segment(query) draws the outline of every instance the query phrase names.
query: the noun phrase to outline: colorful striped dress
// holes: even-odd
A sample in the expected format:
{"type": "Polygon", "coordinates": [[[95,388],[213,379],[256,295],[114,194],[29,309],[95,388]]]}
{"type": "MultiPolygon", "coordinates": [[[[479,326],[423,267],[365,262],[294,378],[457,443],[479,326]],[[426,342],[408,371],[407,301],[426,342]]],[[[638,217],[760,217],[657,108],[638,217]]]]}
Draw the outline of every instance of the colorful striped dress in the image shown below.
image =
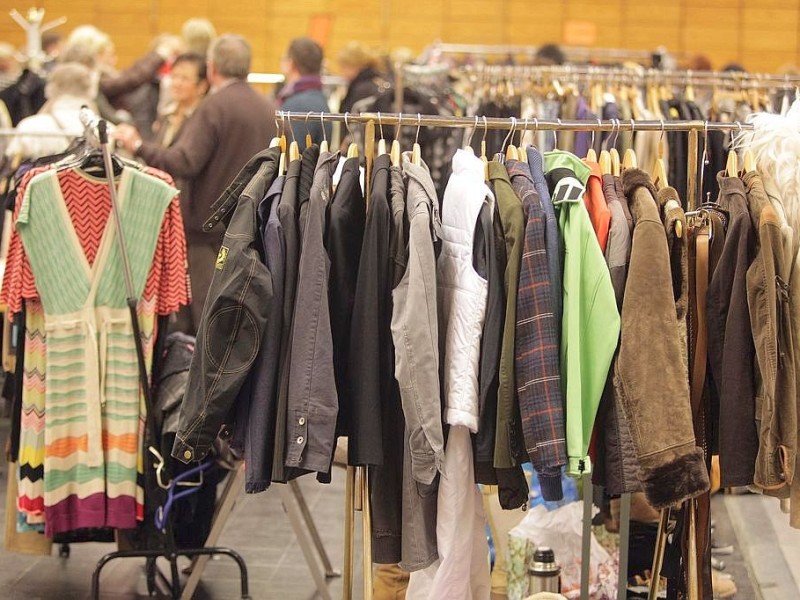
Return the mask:
{"type": "MultiPolygon", "coordinates": [[[[47,171],[30,179],[18,204],[17,231],[26,255],[10,278],[24,279],[31,271],[41,303],[27,301],[25,366],[21,444],[19,506],[30,524],[45,520],[48,535],[85,527],[132,528],[142,513],[142,491],[136,480],[142,470],[141,439],[144,413],[138,387],[137,364],[113,219],[109,217],[106,183],[75,172],[47,171]]],[[[152,347],[156,312],[171,312],[186,301],[185,246],[175,189],[157,178],[126,168],[119,182],[120,204],[137,295],[141,298],[139,315],[148,356],[152,347]]],[[[6,287],[2,291],[13,312],[15,301],[32,296],[19,281],[6,287]]]]}

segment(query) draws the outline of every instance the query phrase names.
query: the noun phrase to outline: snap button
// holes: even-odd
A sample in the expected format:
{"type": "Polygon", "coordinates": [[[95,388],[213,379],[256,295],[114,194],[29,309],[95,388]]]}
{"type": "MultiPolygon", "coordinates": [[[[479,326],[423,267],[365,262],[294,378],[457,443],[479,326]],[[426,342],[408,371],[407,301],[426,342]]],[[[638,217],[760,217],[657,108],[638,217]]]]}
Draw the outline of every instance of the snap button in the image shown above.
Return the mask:
{"type": "Polygon", "coordinates": [[[304,440],[303,436],[299,436],[296,441],[298,445],[299,444],[301,444],[305,441],[304,440]]]}
{"type": "Polygon", "coordinates": [[[303,425],[305,424],[305,419],[304,417],[300,417],[298,420],[298,424],[302,426],[303,425]]]}
{"type": "Polygon", "coordinates": [[[191,459],[192,455],[192,453],[190,450],[186,450],[183,455],[186,460],[191,459]]]}

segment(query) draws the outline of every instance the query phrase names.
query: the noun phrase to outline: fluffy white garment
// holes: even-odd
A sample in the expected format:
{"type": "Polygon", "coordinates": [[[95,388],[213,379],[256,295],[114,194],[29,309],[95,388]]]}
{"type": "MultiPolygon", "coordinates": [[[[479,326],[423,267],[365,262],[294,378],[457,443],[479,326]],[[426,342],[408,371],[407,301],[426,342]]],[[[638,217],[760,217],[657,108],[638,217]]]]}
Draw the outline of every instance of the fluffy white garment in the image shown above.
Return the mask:
{"type": "Polygon", "coordinates": [[[796,232],[800,231],[800,100],[796,99],[785,115],[758,113],[752,115],[747,119],[755,127],[751,130],[744,130],[735,136],[734,141],[735,147],[743,152],[748,150],[752,152],[756,161],[756,168],[765,180],[769,180],[770,187],[778,193],[785,208],[788,223],[796,232]]]}

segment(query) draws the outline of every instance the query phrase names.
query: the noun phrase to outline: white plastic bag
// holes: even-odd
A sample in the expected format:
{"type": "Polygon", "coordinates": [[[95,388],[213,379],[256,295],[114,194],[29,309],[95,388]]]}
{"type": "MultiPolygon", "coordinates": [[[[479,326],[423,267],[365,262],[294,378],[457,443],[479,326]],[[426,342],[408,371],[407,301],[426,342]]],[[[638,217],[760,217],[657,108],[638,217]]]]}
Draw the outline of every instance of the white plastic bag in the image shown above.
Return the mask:
{"type": "MultiPolygon", "coordinates": [[[[508,600],[521,600],[527,595],[527,566],[518,564],[532,555],[532,548],[543,546],[549,547],[554,551],[556,562],[561,568],[561,593],[570,598],[580,598],[583,502],[574,502],[549,512],[544,506],[537,506],[531,509],[520,524],[509,532],[509,567],[508,600]],[[521,573],[525,574],[522,581],[517,580],[521,573]]],[[[590,598],[597,600],[607,597],[607,590],[616,588],[616,581],[608,581],[609,576],[616,578],[613,557],[603,548],[592,533],[591,540],[590,584],[590,598]],[[602,585],[598,578],[602,572],[602,585]]]]}

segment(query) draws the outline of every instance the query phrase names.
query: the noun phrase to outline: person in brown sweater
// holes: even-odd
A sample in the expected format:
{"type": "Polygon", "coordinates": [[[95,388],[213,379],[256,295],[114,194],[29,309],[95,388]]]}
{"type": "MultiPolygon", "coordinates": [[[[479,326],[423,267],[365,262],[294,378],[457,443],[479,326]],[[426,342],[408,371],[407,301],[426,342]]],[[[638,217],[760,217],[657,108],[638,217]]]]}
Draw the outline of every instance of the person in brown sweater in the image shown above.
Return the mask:
{"type": "Polygon", "coordinates": [[[276,133],[274,109],[270,101],[250,87],[246,80],[250,68],[251,48],[242,36],[227,34],[215,39],[209,50],[207,75],[212,91],[184,124],[180,137],[173,145],[165,148],[153,142],[145,142],[133,126],[119,126],[115,134],[122,146],[150,165],[186,181],[186,193],[181,199],[182,212],[186,231],[192,296],[192,304],[180,320],[180,329],[195,335],[199,325],[202,309],[213,274],[215,261],[224,233],[220,228],[205,233],[201,227],[211,213],[210,207],[253,155],[267,146],[276,133]]]}

